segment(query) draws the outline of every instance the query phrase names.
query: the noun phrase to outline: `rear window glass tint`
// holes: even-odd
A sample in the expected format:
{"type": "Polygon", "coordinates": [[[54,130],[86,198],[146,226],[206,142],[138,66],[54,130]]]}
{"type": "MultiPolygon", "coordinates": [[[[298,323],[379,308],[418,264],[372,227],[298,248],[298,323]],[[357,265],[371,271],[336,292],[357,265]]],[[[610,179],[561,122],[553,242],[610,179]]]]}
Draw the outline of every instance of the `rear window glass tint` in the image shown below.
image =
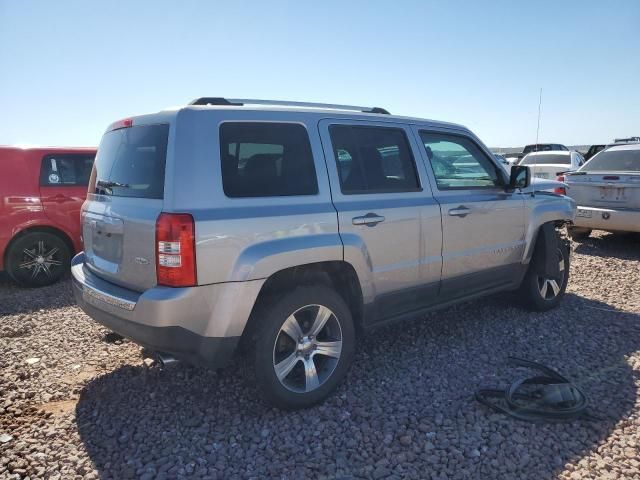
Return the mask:
{"type": "Polygon", "coordinates": [[[527,154],[531,152],[549,151],[556,150],[566,150],[566,148],[561,148],[563,147],[559,145],[543,144],[536,145],[528,145],[523,149],[523,154],[527,154]]]}
{"type": "Polygon", "coordinates": [[[571,159],[570,155],[555,155],[551,154],[537,155],[527,155],[521,162],[521,165],[531,165],[538,164],[536,165],[551,164],[564,164],[568,165],[571,163],[571,159]]]}
{"type": "Polygon", "coordinates": [[[338,169],[342,194],[382,193],[405,192],[416,191],[420,189],[413,157],[404,131],[398,128],[366,127],[343,125],[331,125],[330,134],[338,169]]]}
{"type": "Polygon", "coordinates": [[[255,197],[313,195],[318,193],[316,173],[307,131],[302,125],[282,123],[245,123],[225,122],[220,128],[221,159],[223,188],[227,197],[255,197]]]}
{"type": "Polygon", "coordinates": [[[91,180],[90,190],[96,193],[117,196],[143,198],[163,198],[167,146],[169,127],[168,123],[151,125],[137,126],[110,131],[105,134],[99,147],[95,163],[95,177],[91,180]]]}
{"type": "Polygon", "coordinates": [[[90,175],[94,160],[94,155],[68,154],[62,154],[60,155],[48,155],[43,158],[40,176],[40,184],[44,186],[88,186],[90,175]]]}
{"type": "Polygon", "coordinates": [[[606,150],[599,153],[590,159],[581,169],[588,172],[595,171],[625,171],[640,172],[640,149],[634,150],[606,150]]]}

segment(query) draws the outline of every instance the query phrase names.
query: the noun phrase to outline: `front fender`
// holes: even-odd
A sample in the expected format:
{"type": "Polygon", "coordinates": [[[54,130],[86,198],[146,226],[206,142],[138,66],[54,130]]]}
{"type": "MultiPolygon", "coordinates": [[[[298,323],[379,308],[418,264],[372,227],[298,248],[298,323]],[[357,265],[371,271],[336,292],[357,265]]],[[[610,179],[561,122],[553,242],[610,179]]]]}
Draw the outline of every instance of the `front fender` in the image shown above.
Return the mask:
{"type": "Polygon", "coordinates": [[[526,245],[524,254],[523,263],[528,263],[532,257],[535,246],[535,241],[540,228],[544,224],[550,222],[573,222],[576,212],[576,202],[570,197],[547,193],[537,193],[525,199],[528,216],[527,226],[525,235],[526,245]]]}

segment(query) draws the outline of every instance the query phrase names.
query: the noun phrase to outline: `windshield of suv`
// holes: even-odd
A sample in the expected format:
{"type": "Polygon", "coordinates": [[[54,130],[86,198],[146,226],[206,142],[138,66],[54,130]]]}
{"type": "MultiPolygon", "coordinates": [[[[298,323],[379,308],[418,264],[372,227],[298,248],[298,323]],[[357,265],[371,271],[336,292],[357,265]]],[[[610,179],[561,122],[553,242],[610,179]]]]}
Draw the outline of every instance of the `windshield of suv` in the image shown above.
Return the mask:
{"type": "Polygon", "coordinates": [[[106,195],[145,198],[163,198],[166,156],[169,124],[157,124],[153,125],[136,126],[109,131],[103,137],[98,150],[89,185],[89,193],[94,193],[106,195]]]}
{"type": "Polygon", "coordinates": [[[632,150],[604,150],[593,157],[579,170],[588,172],[599,171],[625,171],[640,172],[640,149],[632,150]]]}
{"type": "Polygon", "coordinates": [[[548,151],[552,148],[548,145],[537,145],[537,149],[535,145],[527,145],[523,150],[523,154],[527,154],[533,151],[548,151]]]}
{"type": "Polygon", "coordinates": [[[554,154],[549,154],[539,155],[531,154],[523,158],[520,164],[522,165],[547,164],[563,164],[570,165],[570,155],[554,154]]]}

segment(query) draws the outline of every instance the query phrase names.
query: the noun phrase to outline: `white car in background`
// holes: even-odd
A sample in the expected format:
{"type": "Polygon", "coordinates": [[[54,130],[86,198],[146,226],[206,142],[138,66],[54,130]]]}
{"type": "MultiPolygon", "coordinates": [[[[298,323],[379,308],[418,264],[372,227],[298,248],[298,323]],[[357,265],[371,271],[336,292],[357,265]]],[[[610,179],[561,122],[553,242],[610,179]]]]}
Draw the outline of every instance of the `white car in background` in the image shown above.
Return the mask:
{"type": "Polygon", "coordinates": [[[519,153],[506,153],[508,154],[503,154],[503,156],[509,164],[510,166],[517,165],[521,158],[521,154],[519,153]]]}
{"type": "Polygon", "coordinates": [[[520,161],[519,165],[524,165],[530,168],[532,177],[555,180],[560,173],[570,171],[576,170],[584,164],[584,159],[580,153],[575,151],[545,151],[541,152],[533,152],[528,154],[520,161]]]}

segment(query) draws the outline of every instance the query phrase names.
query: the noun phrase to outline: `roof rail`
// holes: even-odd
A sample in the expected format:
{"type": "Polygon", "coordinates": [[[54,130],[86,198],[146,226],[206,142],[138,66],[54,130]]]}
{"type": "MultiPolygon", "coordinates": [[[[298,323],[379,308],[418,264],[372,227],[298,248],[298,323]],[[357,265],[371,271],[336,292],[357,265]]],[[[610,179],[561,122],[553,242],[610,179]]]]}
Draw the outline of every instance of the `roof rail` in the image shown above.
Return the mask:
{"type": "Polygon", "coordinates": [[[357,111],[365,113],[390,114],[386,109],[379,107],[366,107],[347,105],[317,103],[273,100],[249,99],[228,99],[220,97],[203,97],[195,99],[188,105],[210,105],[233,106],[254,105],[303,107],[340,110],[357,111]]]}

